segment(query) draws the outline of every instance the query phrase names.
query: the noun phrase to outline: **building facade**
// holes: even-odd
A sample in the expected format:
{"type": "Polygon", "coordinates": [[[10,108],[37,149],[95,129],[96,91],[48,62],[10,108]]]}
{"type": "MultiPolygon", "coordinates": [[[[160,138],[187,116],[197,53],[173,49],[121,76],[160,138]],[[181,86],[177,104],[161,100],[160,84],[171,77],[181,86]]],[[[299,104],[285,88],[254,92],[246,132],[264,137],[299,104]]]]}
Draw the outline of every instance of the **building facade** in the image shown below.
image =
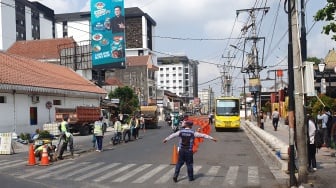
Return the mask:
{"type": "Polygon", "coordinates": [[[212,90],[212,88],[207,88],[209,89],[203,89],[197,93],[200,99],[200,104],[199,109],[200,107],[200,112],[203,114],[209,114],[212,110],[213,112],[215,102],[214,93],[212,90]]]}
{"type": "Polygon", "coordinates": [[[185,56],[174,56],[170,57],[158,57],[157,59],[159,70],[157,76],[157,84],[158,88],[169,91],[185,99],[184,104],[188,104],[193,98],[198,96],[198,62],[189,59],[185,56]]]}
{"type": "Polygon", "coordinates": [[[0,8],[0,25],[3,27],[0,27],[0,50],[6,50],[16,41],[27,40],[31,40],[46,39],[55,38],[54,26],[55,24],[54,19],[55,15],[53,10],[49,8],[38,2],[32,2],[25,0],[0,0],[1,5],[0,8]]]}
{"type": "Polygon", "coordinates": [[[41,129],[44,123],[55,122],[55,108],[73,108],[77,106],[94,106],[99,107],[101,99],[106,96],[106,92],[92,83],[66,67],[49,63],[42,63],[36,60],[30,59],[25,57],[2,52],[0,55],[0,107],[1,111],[0,132],[14,132],[19,133],[26,132],[30,133],[34,132],[37,128],[41,129]]]}

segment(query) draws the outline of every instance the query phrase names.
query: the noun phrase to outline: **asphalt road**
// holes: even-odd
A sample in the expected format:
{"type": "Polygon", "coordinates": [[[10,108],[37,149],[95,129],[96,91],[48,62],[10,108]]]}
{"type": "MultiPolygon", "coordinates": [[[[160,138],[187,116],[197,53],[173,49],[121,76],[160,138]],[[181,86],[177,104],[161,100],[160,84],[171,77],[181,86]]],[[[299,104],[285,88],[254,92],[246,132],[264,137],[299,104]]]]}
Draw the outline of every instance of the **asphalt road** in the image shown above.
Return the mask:
{"type": "MultiPolygon", "coordinates": [[[[129,188],[135,186],[139,188],[176,187],[266,187],[283,187],[277,181],[269,167],[265,161],[249,139],[243,129],[239,131],[229,132],[215,132],[213,128],[211,135],[217,138],[218,142],[207,140],[200,144],[198,152],[194,156],[194,167],[195,181],[189,183],[186,173],[186,167],[182,168],[178,183],[172,182],[172,174],[175,166],[171,164],[172,153],[174,144],[177,144],[178,139],[174,139],[163,145],[162,141],[165,137],[172,133],[171,129],[162,122],[160,129],[152,129],[148,130],[144,133],[140,131],[140,139],[114,146],[108,143],[113,133],[109,132],[105,135],[103,151],[99,153],[94,151],[82,152],[73,159],[68,158],[65,160],[55,162],[49,166],[25,166],[26,159],[17,159],[0,156],[0,177],[7,186],[14,182],[24,182],[28,185],[33,185],[37,183],[38,187],[104,187],[129,188]],[[18,160],[14,163],[8,163],[13,160],[18,160]],[[7,162],[7,165],[1,165],[7,162]],[[6,177],[2,175],[6,173],[6,177]]],[[[75,144],[78,150],[87,147],[87,151],[91,146],[91,136],[75,136],[75,144]]]]}

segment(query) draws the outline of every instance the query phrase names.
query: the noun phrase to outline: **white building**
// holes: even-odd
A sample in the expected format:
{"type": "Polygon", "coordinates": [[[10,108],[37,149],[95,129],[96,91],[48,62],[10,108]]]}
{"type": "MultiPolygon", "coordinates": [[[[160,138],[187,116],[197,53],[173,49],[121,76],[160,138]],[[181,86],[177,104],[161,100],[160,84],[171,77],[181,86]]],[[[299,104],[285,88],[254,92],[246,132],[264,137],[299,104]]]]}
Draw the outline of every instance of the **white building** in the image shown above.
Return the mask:
{"type": "Polygon", "coordinates": [[[1,5],[0,8],[0,49],[5,50],[11,46],[15,41],[24,40],[49,39],[55,37],[54,28],[54,11],[38,2],[30,2],[26,0],[0,0],[1,5]]]}
{"type": "Polygon", "coordinates": [[[159,69],[157,77],[157,87],[163,90],[167,90],[175,94],[184,99],[183,103],[186,104],[191,100],[199,94],[197,93],[198,87],[198,62],[190,60],[185,56],[174,56],[170,57],[158,57],[157,62],[158,60],[158,65],[159,69]]]}
{"type": "Polygon", "coordinates": [[[211,88],[207,89],[204,89],[198,92],[198,95],[200,99],[201,104],[200,105],[201,109],[201,113],[208,114],[214,109],[215,100],[214,95],[214,93],[211,88]]]}
{"type": "Polygon", "coordinates": [[[30,59],[25,57],[2,52],[0,55],[0,112],[0,132],[10,132],[14,131],[18,134],[23,133],[32,133],[38,128],[42,128],[43,124],[55,121],[55,107],[64,108],[73,108],[77,106],[100,106],[100,99],[105,97],[106,93],[105,91],[79,75],[70,69],[63,66],[47,63],[42,63],[36,60],[30,59]]]}

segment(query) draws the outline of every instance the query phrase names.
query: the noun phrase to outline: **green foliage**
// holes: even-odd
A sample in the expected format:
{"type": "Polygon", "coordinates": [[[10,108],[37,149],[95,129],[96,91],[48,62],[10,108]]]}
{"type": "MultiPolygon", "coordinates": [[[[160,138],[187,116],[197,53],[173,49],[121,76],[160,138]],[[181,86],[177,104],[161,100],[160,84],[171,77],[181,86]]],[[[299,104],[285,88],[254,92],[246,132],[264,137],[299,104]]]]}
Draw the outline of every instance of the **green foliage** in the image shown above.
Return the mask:
{"type": "MultiPolygon", "coordinates": [[[[318,11],[314,17],[314,20],[317,21],[326,21],[330,23],[326,25],[325,25],[322,30],[324,34],[328,35],[331,33],[329,32],[336,33],[336,25],[334,21],[335,21],[336,2],[335,0],[327,0],[327,3],[325,7],[319,10],[318,11]]],[[[334,33],[331,39],[336,40],[336,36],[334,33]]]]}
{"type": "Polygon", "coordinates": [[[23,140],[30,140],[31,137],[29,133],[21,133],[19,137],[20,138],[23,140]]]}
{"type": "Polygon", "coordinates": [[[333,113],[336,109],[336,100],[332,98],[325,95],[320,95],[319,97],[323,103],[323,104],[315,97],[309,98],[307,100],[307,113],[312,114],[314,116],[316,116],[317,115],[319,111],[323,110],[324,106],[323,106],[324,103],[325,107],[328,107],[333,113]]]}
{"type": "Polygon", "coordinates": [[[315,66],[316,65],[321,62],[321,58],[313,57],[309,57],[308,56],[307,61],[312,62],[314,62],[315,66]]]}
{"type": "Polygon", "coordinates": [[[124,87],[119,87],[109,93],[109,98],[118,98],[119,100],[119,110],[123,113],[127,114],[131,114],[139,108],[139,102],[138,97],[135,93],[130,87],[126,86],[124,87]]]}
{"type": "Polygon", "coordinates": [[[39,131],[39,137],[37,138],[42,139],[47,139],[51,138],[50,132],[46,130],[41,130],[43,131],[39,131]]]}

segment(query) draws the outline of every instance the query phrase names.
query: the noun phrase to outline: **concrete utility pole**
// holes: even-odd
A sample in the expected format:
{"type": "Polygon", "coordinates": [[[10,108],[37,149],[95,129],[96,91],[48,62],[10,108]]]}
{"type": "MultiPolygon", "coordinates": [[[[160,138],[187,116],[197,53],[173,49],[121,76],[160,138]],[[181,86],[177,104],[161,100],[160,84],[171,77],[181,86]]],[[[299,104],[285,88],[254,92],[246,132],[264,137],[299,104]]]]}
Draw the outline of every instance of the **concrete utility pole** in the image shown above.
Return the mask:
{"type": "Polygon", "coordinates": [[[297,183],[301,184],[307,182],[307,166],[306,137],[305,133],[306,128],[306,124],[304,121],[305,114],[304,113],[304,103],[303,80],[303,71],[299,41],[298,23],[297,0],[288,0],[288,20],[289,32],[288,55],[288,72],[289,84],[288,88],[289,102],[288,110],[289,124],[289,138],[290,170],[290,186],[296,186],[297,183]],[[296,180],[294,172],[295,172],[294,145],[294,135],[296,131],[297,135],[297,145],[299,170],[298,183],[296,180]]]}

